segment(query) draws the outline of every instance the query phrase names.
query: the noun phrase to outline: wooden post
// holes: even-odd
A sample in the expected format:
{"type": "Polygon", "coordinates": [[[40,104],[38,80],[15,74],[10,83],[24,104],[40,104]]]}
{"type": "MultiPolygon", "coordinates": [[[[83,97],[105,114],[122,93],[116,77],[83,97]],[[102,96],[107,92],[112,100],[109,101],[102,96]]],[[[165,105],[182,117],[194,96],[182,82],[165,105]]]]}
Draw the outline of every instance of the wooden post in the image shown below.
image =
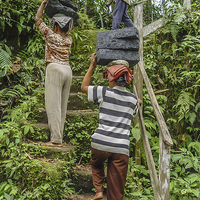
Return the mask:
{"type": "Polygon", "coordinates": [[[173,142],[170,134],[165,121],[160,109],[156,98],[152,87],[147,75],[147,74],[142,63],[140,62],[139,61],[138,65],[141,71],[147,90],[148,93],[154,110],[156,118],[158,122],[162,135],[163,140],[165,143],[166,144],[170,146],[173,146],[173,142]]]}
{"type": "Polygon", "coordinates": [[[184,0],[184,2],[183,6],[184,6],[188,9],[192,8],[190,7],[191,5],[191,0],[184,0]]]}
{"type": "Polygon", "coordinates": [[[88,2],[87,0],[85,0],[84,6],[85,4],[84,14],[87,14],[87,10],[88,2]]]}
{"type": "MultiPolygon", "coordinates": [[[[144,3],[140,2],[136,4],[134,4],[134,26],[138,29],[139,33],[140,45],[139,53],[140,57],[140,61],[143,62],[143,4],[144,3]]],[[[143,100],[143,79],[138,65],[135,65],[134,70],[134,84],[136,87],[138,96],[136,96],[142,100],[143,100]]],[[[140,140],[136,142],[135,151],[135,158],[136,164],[140,165],[141,163],[141,151],[142,143],[141,138],[140,140]]],[[[137,115],[134,119],[134,125],[139,124],[140,124],[140,128],[141,126],[140,121],[138,116],[137,115]]],[[[141,108],[142,110],[142,106],[141,104],[141,108]]],[[[141,131],[141,128],[140,129],[141,131]]]]}
{"type": "Polygon", "coordinates": [[[159,180],[161,199],[164,200],[170,200],[170,155],[171,147],[165,144],[163,141],[162,133],[160,131],[159,136],[159,180]]]}
{"type": "MultiPolygon", "coordinates": [[[[160,148],[159,157],[159,178],[158,180],[156,170],[150,146],[147,136],[142,114],[142,108],[139,107],[139,115],[137,115],[134,121],[135,124],[140,124],[141,135],[142,137],[143,143],[150,175],[152,185],[154,194],[155,200],[170,200],[170,154],[171,146],[173,146],[173,142],[165,121],[163,116],[161,112],[151,85],[146,72],[143,65],[143,38],[151,33],[164,26],[164,17],[154,22],[143,28],[143,2],[147,1],[149,0],[145,0],[134,4],[134,23],[135,27],[139,30],[140,40],[140,48],[139,52],[140,56],[140,61],[134,68],[134,84],[133,88],[134,92],[139,99],[143,100],[143,93],[142,95],[143,87],[143,79],[144,81],[151,101],[155,114],[157,120],[160,128],[160,135],[159,144],[160,148]]],[[[137,164],[141,164],[141,144],[142,146],[141,140],[136,143],[135,152],[135,159],[137,164]]],[[[189,2],[192,0],[184,0],[184,3],[188,9],[191,3],[189,2]]]]}
{"type": "MultiPolygon", "coordinates": [[[[156,170],[155,165],[152,154],[151,149],[148,138],[146,131],[145,125],[144,122],[142,112],[142,110],[139,105],[139,112],[138,110],[139,116],[138,114],[141,124],[141,134],[143,142],[143,144],[147,161],[148,169],[149,169],[150,177],[154,194],[155,200],[161,200],[160,194],[160,190],[159,183],[156,170]]],[[[134,93],[137,95],[136,87],[134,85],[134,93]]]]}
{"type": "Polygon", "coordinates": [[[161,18],[158,20],[157,20],[154,22],[144,27],[143,28],[143,37],[144,37],[152,33],[165,25],[164,19],[165,21],[164,17],[162,18],[161,18]]]}

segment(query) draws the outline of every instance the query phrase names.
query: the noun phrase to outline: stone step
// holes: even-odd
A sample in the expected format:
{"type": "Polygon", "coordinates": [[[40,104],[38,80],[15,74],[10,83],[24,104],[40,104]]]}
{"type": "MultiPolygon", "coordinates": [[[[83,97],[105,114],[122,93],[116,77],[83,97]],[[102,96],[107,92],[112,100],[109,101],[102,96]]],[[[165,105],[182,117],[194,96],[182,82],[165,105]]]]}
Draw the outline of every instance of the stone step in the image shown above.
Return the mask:
{"type": "MultiPolygon", "coordinates": [[[[89,200],[94,197],[95,193],[93,192],[89,193],[87,193],[76,195],[77,194],[71,195],[70,196],[69,194],[68,199],[73,200],[89,200]]],[[[104,195],[102,200],[107,200],[106,192],[104,192],[104,195]]],[[[132,199],[125,197],[124,197],[123,200],[134,200],[131,198],[132,199]]]]}
{"type": "MultiPolygon", "coordinates": [[[[94,191],[94,188],[92,178],[92,173],[91,166],[88,164],[79,164],[79,163],[72,167],[74,174],[73,183],[75,183],[75,190],[76,192],[83,191],[85,193],[90,193],[94,191]]],[[[107,167],[105,167],[105,182],[106,184],[107,168],[107,167]]],[[[106,188],[105,189],[106,191],[106,188]]]]}
{"type": "Polygon", "coordinates": [[[41,146],[42,141],[38,141],[28,140],[28,139],[25,141],[27,142],[22,144],[22,148],[26,148],[26,152],[28,157],[30,160],[37,159],[45,162],[49,162],[57,160],[62,160],[69,161],[74,159],[76,155],[76,151],[75,150],[76,146],[74,145],[69,144],[65,144],[61,147],[51,147],[41,146]]]}
{"type": "Polygon", "coordinates": [[[92,192],[93,187],[94,188],[92,180],[92,173],[90,165],[80,165],[78,164],[72,168],[74,173],[73,178],[73,182],[75,185],[75,191],[77,192],[81,191],[85,193],[92,192]]]}
{"type": "MultiPolygon", "coordinates": [[[[50,129],[49,128],[47,123],[35,123],[37,124],[32,124],[35,126],[42,129],[46,130],[50,129]]],[[[46,119],[47,119],[47,118],[46,117],[46,119]]]]}
{"type": "MultiPolygon", "coordinates": [[[[35,124],[33,124],[39,128],[44,128],[44,130],[48,130],[48,123],[47,125],[48,121],[46,111],[44,108],[39,108],[40,115],[41,116],[37,118],[37,123],[35,124]]],[[[70,116],[70,117],[74,115],[81,115],[85,116],[98,115],[99,113],[99,111],[95,111],[91,109],[88,109],[84,110],[67,110],[67,112],[66,116],[70,116]]]]}
{"type": "Polygon", "coordinates": [[[82,93],[81,90],[81,86],[83,79],[80,75],[80,77],[78,76],[73,76],[72,81],[71,88],[70,89],[70,93],[82,93]]]}
{"type": "MultiPolygon", "coordinates": [[[[69,194],[68,199],[73,200],[89,200],[95,196],[95,193],[93,192],[94,193],[90,192],[92,193],[86,193],[79,195],[81,194],[77,195],[76,194],[74,195],[70,195],[69,194]]],[[[106,193],[104,193],[104,196],[102,200],[107,200],[106,193]]]]}
{"type": "Polygon", "coordinates": [[[83,79],[85,77],[83,76],[72,76],[73,79],[83,79]]]}
{"type": "Polygon", "coordinates": [[[99,105],[92,103],[94,102],[88,102],[87,97],[87,95],[83,93],[79,92],[77,93],[70,93],[68,104],[68,110],[84,110],[89,108],[93,110],[99,107],[97,106],[99,105]]]}
{"type": "MultiPolygon", "coordinates": [[[[72,82],[70,90],[71,93],[77,93],[81,94],[82,93],[81,88],[81,86],[84,76],[73,76],[72,78],[72,82]]],[[[100,77],[104,78],[103,77],[101,72],[99,76],[98,74],[98,78],[102,78],[100,77]]],[[[91,82],[94,80],[94,77],[92,77],[91,82]]]]}
{"type": "Polygon", "coordinates": [[[94,111],[90,109],[85,109],[87,110],[67,110],[67,115],[74,115],[78,114],[83,115],[97,115],[100,113],[98,111],[94,111]]]}

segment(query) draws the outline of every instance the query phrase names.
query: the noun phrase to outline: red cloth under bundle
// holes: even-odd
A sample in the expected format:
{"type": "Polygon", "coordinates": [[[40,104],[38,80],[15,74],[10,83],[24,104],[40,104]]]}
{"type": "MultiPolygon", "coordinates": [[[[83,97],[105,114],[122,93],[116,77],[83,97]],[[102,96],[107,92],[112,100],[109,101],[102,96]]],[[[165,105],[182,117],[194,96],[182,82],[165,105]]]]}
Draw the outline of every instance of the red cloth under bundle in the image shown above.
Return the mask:
{"type": "Polygon", "coordinates": [[[110,83],[112,81],[113,81],[120,77],[123,73],[124,75],[124,77],[127,83],[130,83],[133,78],[133,73],[129,68],[124,65],[114,65],[110,66],[105,70],[102,72],[103,76],[104,79],[108,78],[110,83]]]}

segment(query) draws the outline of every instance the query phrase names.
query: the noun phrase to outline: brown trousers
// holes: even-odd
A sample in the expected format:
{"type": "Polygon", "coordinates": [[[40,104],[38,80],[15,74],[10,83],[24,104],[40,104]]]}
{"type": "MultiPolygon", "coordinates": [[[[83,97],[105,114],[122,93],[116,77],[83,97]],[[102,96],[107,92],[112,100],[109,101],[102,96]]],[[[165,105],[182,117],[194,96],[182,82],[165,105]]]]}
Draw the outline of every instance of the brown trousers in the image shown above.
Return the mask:
{"type": "Polygon", "coordinates": [[[103,186],[105,177],[104,168],[104,161],[108,159],[107,174],[107,191],[106,189],[107,196],[107,200],[121,200],[123,199],[125,183],[126,183],[126,179],[128,166],[128,162],[129,158],[127,155],[111,153],[98,150],[91,148],[91,160],[90,160],[92,171],[93,183],[96,190],[96,192],[103,192],[103,186]]]}

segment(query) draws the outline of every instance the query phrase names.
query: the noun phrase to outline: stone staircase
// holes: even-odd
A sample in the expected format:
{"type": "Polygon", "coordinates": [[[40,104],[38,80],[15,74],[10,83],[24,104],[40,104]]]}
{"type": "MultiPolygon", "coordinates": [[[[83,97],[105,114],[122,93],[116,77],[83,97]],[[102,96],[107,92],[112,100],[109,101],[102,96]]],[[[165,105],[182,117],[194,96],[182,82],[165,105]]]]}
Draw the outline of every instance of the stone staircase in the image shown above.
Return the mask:
{"type": "MultiPolygon", "coordinates": [[[[53,169],[55,167],[56,170],[60,170],[61,166],[60,166],[59,162],[64,161],[71,163],[71,175],[75,190],[78,194],[70,195],[69,194],[68,199],[80,200],[92,198],[95,194],[93,185],[92,180],[92,174],[91,169],[89,164],[81,164],[80,160],[77,164],[76,157],[76,151],[79,144],[72,145],[65,143],[63,147],[50,147],[40,146],[41,142],[45,142],[49,141],[49,136],[48,121],[45,109],[43,108],[39,108],[39,116],[37,119],[37,123],[34,124],[34,126],[39,128],[43,133],[43,137],[38,141],[34,141],[27,139],[26,143],[26,147],[28,151],[27,155],[30,160],[34,160],[36,159],[43,163],[43,167],[47,164],[51,163],[53,169]],[[31,156],[34,155],[34,157],[31,156]]],[[[93,103],[89,103],[87,100],[87,96],[80,91],[80,89],[83,77],[81,76],[73,76],[73,79],[69,98],[67,114],[66,119],[72,118],[78,115],[82,118],[87,117],[94,117],[98,118],[98,107],[93,103]]],[[[103,199],[106,200],[106,193],[103,199]]]]}

